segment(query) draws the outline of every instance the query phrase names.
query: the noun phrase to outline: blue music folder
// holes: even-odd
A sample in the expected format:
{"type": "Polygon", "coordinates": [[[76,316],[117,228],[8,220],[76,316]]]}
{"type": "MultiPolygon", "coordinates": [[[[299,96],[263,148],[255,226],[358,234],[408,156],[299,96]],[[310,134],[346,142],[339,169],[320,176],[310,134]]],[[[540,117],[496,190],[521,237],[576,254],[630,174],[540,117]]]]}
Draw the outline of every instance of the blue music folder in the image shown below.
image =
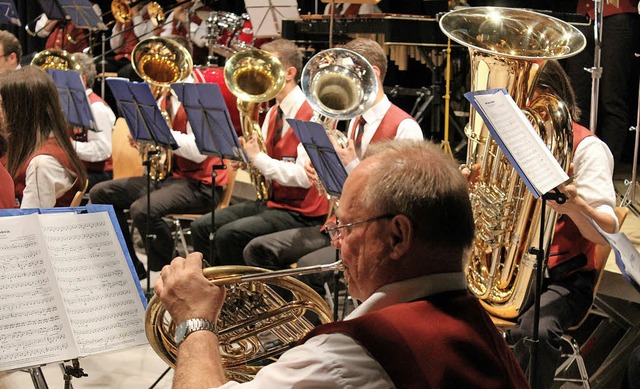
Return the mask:
{"type": "Polygon", "coordinates": [[[21,26],[21,22],[14,2],[13,0],[0,0],[0,23],[5,24],[12,24],[17,26],[21,26]]]}
{"type": "Polygon", "coordinates": [[[113,94],[116,101],[119,112],[125,119],[133,137],[137,141],[149,143],[159,146],[170,148],[174,150],[180,147],[172,135],[168,124],[161,112],[152,94],[148,84],[144,83],[132,82],[123,78],[107,78],[106,82],[113,94]]]}
{"type": "Polygon", "coordinates": [[[98,29],[107,30],[106,26],[98,16],[89,0],[38,0],[45,14],[49,19],[64,20],[69,20],[73,22],[76,27],[89,29],[93,30],[98,29]]]}
{"type": "Polygon", "coordinates": [[[222,94],[217,84],[201,83],[194,84],[190,83],[175,83],[171,85],[185,110],[196,140],[196,144],[201,154],[245,162],[248,162],[248,158],[240,144],[238,137],[233,127],[230,115],[222,94]]]}
{"type": "Polygon", "coordinates": [[[95,122],[80,74],[74,70],[63,70],[51,68],[47,68],[46,70],[53,80],[58,90],[63,111],[69,125],[83,128],[98,131],[95,122]]]}
{"type": "Polygon", "coordinates": [[[294,119],[286,119],[307,152],[314,168],[327,193],[333,196],[339,197],[341,193],[348,174],[333,146],[325,129],[322,124],[313,122],[294,119]]]}

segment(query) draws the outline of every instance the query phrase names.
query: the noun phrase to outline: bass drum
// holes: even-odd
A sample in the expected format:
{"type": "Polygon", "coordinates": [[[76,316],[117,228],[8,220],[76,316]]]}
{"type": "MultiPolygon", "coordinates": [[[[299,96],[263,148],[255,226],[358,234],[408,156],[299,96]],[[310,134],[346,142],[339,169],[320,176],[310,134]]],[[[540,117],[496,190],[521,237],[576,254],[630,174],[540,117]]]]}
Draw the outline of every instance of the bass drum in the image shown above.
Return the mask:
{"type": "Polygon", "coordinates": [[[233,127],[238,135],[242,136],[242,131],[239,112],[237,108],[236,96],[232,94],[225,83],[224,74],[224,68],[212,67],[206,68],[195,68],[193,71],[195,77],[198,82],[211,83],[218,84],[226,105],[229,111],[233,127]]]}

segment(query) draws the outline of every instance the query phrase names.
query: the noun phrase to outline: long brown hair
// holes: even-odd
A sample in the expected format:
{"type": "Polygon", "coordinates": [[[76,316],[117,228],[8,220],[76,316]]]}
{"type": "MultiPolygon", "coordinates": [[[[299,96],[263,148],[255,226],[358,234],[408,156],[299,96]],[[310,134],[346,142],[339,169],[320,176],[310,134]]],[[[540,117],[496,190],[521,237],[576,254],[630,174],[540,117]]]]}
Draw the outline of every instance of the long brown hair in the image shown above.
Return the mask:
{"type": "Polygon", "coordinates": [[[85,167],[75,152],[67,131],[67,124],[61,106],[56,86],[50,76],[41,68],[34,66],[27,66],[20,69],[0,73],[0,96],[5,118],[5,129],[8,136],[7,169],[14,179],[20,169],[29,158],[49,137],[52,132],[60,146],[68,156],[78,175],[77,179],[83,186],[87,177],[85,167]]]}

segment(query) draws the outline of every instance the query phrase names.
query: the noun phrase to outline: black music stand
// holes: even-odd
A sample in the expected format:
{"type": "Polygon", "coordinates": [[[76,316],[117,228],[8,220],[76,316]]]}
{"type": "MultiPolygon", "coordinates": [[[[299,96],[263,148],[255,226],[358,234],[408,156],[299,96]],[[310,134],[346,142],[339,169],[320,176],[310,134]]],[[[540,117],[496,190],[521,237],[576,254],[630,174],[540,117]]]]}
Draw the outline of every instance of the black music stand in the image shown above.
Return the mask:
{"type": "MultiPolygon", "coordinates": [[[[316,171],[319,178],[328,194],[337,198],[341,196],[343,186],[348,174],[333,145],[323,125],[319,123],[294,119],[286,119],[305,149],[316,171]]],[[[334,318],[338,318],[338,311],[339,293],[338,286],[340,275],[339,271],[334,271],[334,292],[333,296],[334,318]]],[[[339,250],[335,249],[335,261],[340,260],[339,250]]]]}
{"type": "MultiPolygon", "coordinates": [[[[202,83],[198,84],[175,83],[171,85],[179,100],[183,105],[196,140],[196,144],[201,154],[244,162],[249,161],[240,143],[231,121],[231,118],[222,94],[218,85],[202,83]]],[[[211,232],[209,236],[209,257],[213,262],[213,243],[215,235],[215,204],[212,205],[211,232]]],[[[212,166],[212,199],[214,199],[215,182],[217,175],[216,170],[223,170],[227,167],[223,164],[212,166]]],[[[220,265],[214,261],[213,266],[220,265]]]]}
{"type": "Polygon", "coordinates": [[[54,81],[58,90],[62,107],[68,124],[72,126],[87,129],[98,132],[95,122],[80,74],[74,70],[64,70],[49,68],[46,71],[54,81]]]}
{"type": "Polygon", "coordinates": [[[106,26],[100,19],[95,12],[91,3],[87,0],[38,0],[45,15],[50,19],[71,21],[79,28],[84,28],[92,30],[98,29],[105,30],[106,26]]]}
{"type": "Polygon", "coordinates": [[[21,26],[21,22],[14,3],[13,0],[0,0],[0,24],[12,24],[17,26],[21,26]]]}
{"type": "MultiPolygon", "coordinates": [[[[118,111],[125,119],[133,137],[136,141],[174,150],[180,148],[172,135],[167,122],[161,113],[148,84],[133,82],[120,78],[110,78],[106,80],[117,102],[118,111]]],[[[150,213],[151,178],[149,172],[153,156],[157,151],[148,150],[144,164],[147,168],[147,213],[150,213]]],[[[147,233],[145,237],[145,246],[148,264],[153,260],[149,254],[152,240],[157,236],[149,234],[150,226],[150,221],[147,217],[147,233]]],[[[153,294],[150,283],[151,276],[147,276],[147,295],[150,299],[153,294]]]]}

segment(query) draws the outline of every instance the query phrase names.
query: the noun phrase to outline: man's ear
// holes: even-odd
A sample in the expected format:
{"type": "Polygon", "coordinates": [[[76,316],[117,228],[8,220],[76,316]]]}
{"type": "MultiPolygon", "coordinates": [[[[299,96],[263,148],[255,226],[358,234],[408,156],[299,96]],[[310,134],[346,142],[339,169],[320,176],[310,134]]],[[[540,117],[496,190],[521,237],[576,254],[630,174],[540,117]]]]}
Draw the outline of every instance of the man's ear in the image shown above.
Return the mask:
{"type": "Polygon", "coordinates": [[[410,249],[413,243],[414,235],[414,229],[413,222],[405,215],[400,214],[393,217],[394,218],[390,221],[389,234],[391,251],[389,257],[393,260],[397,260],[403,257],[410,249]]]}
{"type": "Polygon", "coordinates": [[[295,67],[291,66],[291,67],[286,68],[286,71],[285,78],[287,82],[295,79],[295,78],[297,74],[297,70],[295,67]]]}

